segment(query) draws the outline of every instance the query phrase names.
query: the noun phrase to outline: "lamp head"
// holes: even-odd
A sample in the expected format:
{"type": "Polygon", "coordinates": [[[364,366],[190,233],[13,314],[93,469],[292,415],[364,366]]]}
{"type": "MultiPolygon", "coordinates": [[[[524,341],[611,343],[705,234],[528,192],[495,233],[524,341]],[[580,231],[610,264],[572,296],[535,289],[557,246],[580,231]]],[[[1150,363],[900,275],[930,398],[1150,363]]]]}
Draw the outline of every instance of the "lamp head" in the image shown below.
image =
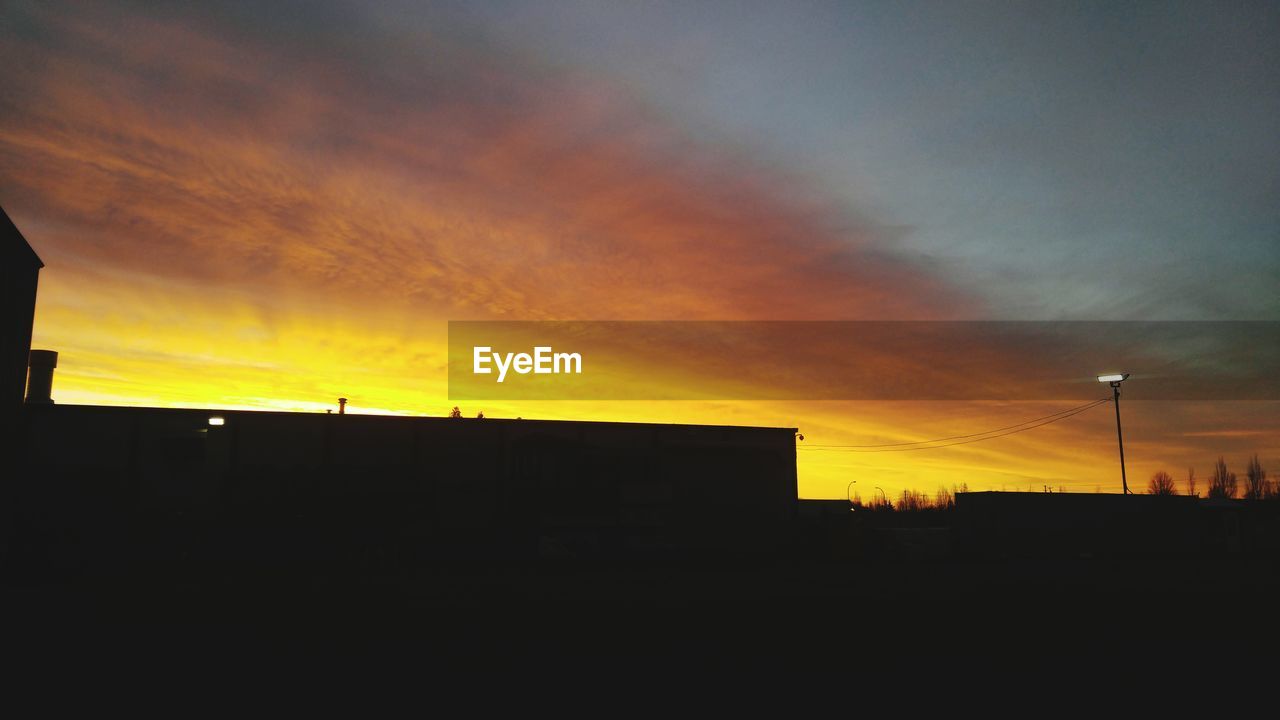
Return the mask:
{"type": "Polygon", "coordinates": [[[1115,373],[1111,374],[1098,375],[1097,378],[1100,383],[1113,383],[1111,384],[1119,383],[1127,379],[1131,375],[1128,373],[1115,373]]]}

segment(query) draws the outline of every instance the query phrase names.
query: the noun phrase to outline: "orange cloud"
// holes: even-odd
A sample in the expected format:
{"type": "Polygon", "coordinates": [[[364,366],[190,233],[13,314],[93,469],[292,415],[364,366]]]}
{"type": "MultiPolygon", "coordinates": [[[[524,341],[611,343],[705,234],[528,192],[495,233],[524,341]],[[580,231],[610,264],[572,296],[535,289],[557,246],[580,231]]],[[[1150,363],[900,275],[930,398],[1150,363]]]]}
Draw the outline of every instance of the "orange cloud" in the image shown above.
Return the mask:
{"type": "Polygon", "coordinates": [[[573,78],[530,77],[492,57],[453,51],[397,59],[420,77],[387,79],[218,38],[195,27],[100,18],[54,24],[62,42],[47,46],[13,42],[6,54],[53,58],[16,78],[18,109],[0,128],[13,209],[21,216],[58,219],[69,231],[57,239],[57,251],[82,262],[306,297],[317,295],[384,304],[437,317],[749,318],[762,319],[953,316],[968,304],[938,278],[891,257],[875,226],[774,169],[754,166],[739,153],[701,147],[627,98],[573,78]]]}

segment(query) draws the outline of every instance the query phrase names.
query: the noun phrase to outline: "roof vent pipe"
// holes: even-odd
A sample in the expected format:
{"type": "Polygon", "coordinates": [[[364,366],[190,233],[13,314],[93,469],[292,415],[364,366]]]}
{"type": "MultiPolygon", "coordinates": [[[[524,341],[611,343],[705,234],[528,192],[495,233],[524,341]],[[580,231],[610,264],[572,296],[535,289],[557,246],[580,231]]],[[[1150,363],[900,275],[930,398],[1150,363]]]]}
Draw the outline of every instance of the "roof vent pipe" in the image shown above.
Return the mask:
{"type": "Polygon", "coordinates": [[[30,404],[53,404],[51,393],[54,370],[57,366],[58,352],[46,350],[31,350],[29,356],[29,367],[26,402],[30,404]]]}

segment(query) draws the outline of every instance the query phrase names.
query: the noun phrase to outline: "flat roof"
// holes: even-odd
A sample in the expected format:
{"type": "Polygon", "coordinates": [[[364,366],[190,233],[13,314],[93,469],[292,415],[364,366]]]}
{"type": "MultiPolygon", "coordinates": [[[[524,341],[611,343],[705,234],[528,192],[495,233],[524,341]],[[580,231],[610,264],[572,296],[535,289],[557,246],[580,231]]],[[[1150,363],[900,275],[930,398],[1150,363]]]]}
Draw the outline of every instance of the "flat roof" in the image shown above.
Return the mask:
{"type": "MultiPolygon", "coordinates": [[[[353,412],[340,415],[344,418],[427,421],[468,421],[501,424],[509,423],[640,427],[645,428],[675,428],[721,430],[760,430],[796,433],[797,428],[741,425],[725,425],[613,421],[486,417],[482,418],[468,417],[455,418],[435,415],[399,415],[360,413],[353,412]]],[[[208,408],[176,408],[144,406],[59,404],[23,405],[38,412],[56,412],[66,410],[96,410],[118,412],[249,415],[276,417],[296,417],[309,418],[338,416],[338,413],[208,408]]]]}

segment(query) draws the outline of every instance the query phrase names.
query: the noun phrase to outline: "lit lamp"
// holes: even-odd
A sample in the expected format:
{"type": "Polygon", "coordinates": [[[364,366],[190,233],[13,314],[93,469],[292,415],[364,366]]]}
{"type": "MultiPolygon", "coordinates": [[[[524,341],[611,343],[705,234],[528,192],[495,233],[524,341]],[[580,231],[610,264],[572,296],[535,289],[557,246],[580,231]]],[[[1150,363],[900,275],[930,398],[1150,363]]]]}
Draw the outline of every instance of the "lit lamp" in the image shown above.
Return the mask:
{"type": "Polygon", "coordinates": [[[1129,494],[1126,478],[1119,408],[1120,384],[1129,377],[1130,373],[1116,373],[1096,376],[1099,382],[1109,383],[1113,391],[1113,402],[1115,409],[1120,460],[1122,475],[1122,486],[1124,494],[1129,494]]]}

